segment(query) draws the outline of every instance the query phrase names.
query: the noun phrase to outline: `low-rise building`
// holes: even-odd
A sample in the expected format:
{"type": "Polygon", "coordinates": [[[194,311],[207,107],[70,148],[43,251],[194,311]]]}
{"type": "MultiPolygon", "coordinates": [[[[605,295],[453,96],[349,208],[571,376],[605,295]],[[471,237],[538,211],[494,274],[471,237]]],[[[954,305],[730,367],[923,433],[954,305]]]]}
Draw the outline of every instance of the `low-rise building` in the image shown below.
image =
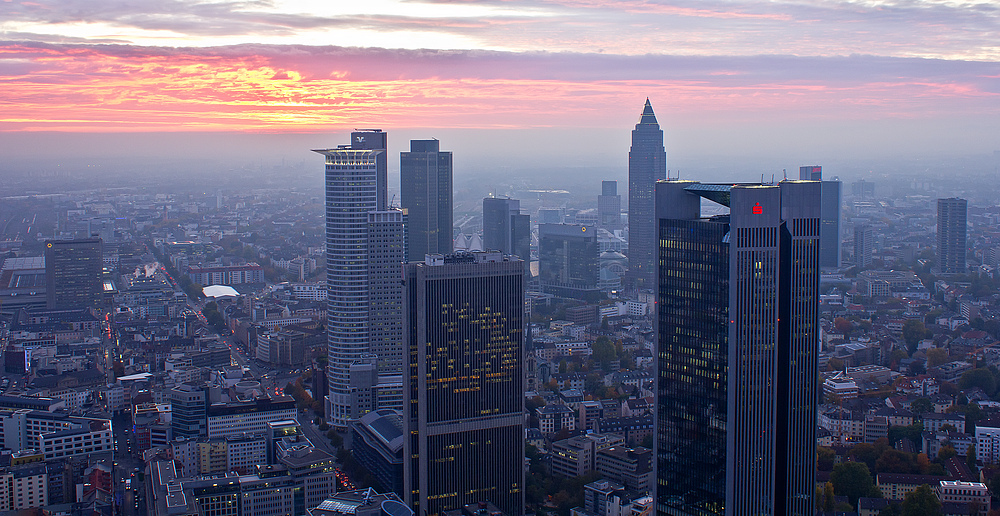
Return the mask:
{"type": "Polygon", "coordinates": [[[536,409],[536,414],[539,421],[539,428],[542,433],[546,435],[551,435],[563,429],[574,430],[576,421],[576,415],[573,410],[564,405],[558,404],[549,404],[536,409]]]}
{"type": "Polygon", "coordinates": [[[945,480],[941,480],[939,484],[936,488],[936,492],[939,500],[943,503],[954,503],[963,505],[967,507],[975,506],[979,508],[976,516],[985,516],[991,509],[991,496],[985,484],[977,482],[969,482],[945,480]]]}
{"type": "Polygon", "coordinates": [[[652,492],[655,480],[652,465],[652,450],[641,447],[630,448],[621,446],[613,446],[598,451],[596,455],[595,468],[604,478],[611,479],[621,483],[627,488],[639,493],[647,494],[652,492]]]}

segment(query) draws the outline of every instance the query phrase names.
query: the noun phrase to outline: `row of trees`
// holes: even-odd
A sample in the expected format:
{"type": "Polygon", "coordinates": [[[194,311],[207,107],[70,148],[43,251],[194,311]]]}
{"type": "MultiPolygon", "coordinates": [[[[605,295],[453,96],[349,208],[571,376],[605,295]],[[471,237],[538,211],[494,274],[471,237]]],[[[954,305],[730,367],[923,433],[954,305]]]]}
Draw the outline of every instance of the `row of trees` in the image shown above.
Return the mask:
{"type": "MultiPolygon", "coordinates": [[[[837,511],[849,512],[857,509],[859,498],[864,497],[882,498],[882,493],[875,483],[867,465],[862,462],[845,462],[834,467],[830,480],[822,491],[817,493],[820,503],[820,507],[824,512],[837,511]],[[847,497],[850,507],[839,507],[834,504],[834,495],[847,497]]],[[[882,511],[879,516],[937,516],[943,514],[941,503],[929,485],[923,485],[906,495],[902,503],[898,505],[891,505],[882,511]]]]}

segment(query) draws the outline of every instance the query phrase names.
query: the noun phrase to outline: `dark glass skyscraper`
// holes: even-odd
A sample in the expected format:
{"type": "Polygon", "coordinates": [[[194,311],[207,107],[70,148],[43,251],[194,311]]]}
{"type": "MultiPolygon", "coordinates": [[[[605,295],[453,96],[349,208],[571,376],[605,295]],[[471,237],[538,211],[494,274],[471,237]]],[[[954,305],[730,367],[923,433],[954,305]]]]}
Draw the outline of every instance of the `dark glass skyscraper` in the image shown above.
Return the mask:
{"type": "Polygon", "coordinates": [[[659,240],[657,453],[658,467],[656,498],[658,514],[814,514],[815,457],[820,183],[789,181],[773,185],[714,185],[666,180],[656,185],[659,240]],[[730,207],[730,215],[702,219],[700,207],[702,197],[730,207]]]}
{"type": "Polygon", "coordinates": [[[663,143],[663,133],[659,126],[648,98],[647,99],[640,120],[632,132],[632,140],[629,156],[629,270],[628,277],[631,285],[641,290],[652,290],[656,288],[656,256],[657,238],[654,220],[654,192],[656,181],[666,179],[666,154],[663,143]]]}
{"type": "Polygon", "coordinates": [[[103,294],[103,244],[100,238],[71,240],[54,240],[46,242],[45,255],[47,307],[52,310],[75,309],[98,306],[101,302],[103,294]]]}
{"type": "Polygon", "coordinates": [[[600,276],[600,251],[595,228],[591,226],[572,224],[538,224],[539,252],[539,280],[543,291],[560,296],[597,302],[602,296],[598,283],[600,276]]]}
{"type": "Polygon", "coordinates": [[[400,179],[402,206],[408,213],[408,224],[407,228],[408,242],[407,261],[422,261],[426,254],[447,254],[453,250],[453,189],[452,153],[440,151],[438,140],[410,140],[410,152],[402,152],[400,156],[400,179]]]}
{"type": "Polygon", "coordinates": [[[404,497],[417,514],[435,516],[480,501],[491,502],[509,516],[518,516],[524,513],[524,473],[522,452],[524,444],[523,393],[523,361],[524,267],[521,261],[495,252],[427,256],[424,262],[409,263],[404,267],[407,353],[404,411],[405,436],[404,497]]]}
{"type": "Polygon", "coordinates": [[[517,256],[527,263],[530,259],[530,224],[529,215],[520,213],[520,201],[515,199],[487,197],[483,199],[483,249],[487,251],[499,251],[503,253],[517,256]]]}
{"type": "Polygon", "coordinates": [[[617,181],[602,181],[602,193],[598,198],[598,225],[601,227],[613,232],[622,229],[621,216],[621,197],[618,193],[617,188],[617,181]]]}
{"type": "Polygon", "coordinates": [[[938,272],[944,274],[964,274],[967,270],[967,200],[959,198],[948,198],[946,199],[938,199],[937,204],[938,213],[937,220],[938,272]]]}

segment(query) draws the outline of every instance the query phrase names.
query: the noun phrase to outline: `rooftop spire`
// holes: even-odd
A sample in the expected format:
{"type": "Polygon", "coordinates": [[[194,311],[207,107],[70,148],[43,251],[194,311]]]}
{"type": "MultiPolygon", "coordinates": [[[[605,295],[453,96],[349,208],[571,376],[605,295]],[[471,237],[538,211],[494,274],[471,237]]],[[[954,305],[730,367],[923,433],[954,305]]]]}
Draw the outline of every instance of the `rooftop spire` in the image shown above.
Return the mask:
{"type": "Polygon", "coordinates": [[[647,97],[641,117],[639,124],[649,124],[654,125],[658,124],[650,102],[647,97]]]}

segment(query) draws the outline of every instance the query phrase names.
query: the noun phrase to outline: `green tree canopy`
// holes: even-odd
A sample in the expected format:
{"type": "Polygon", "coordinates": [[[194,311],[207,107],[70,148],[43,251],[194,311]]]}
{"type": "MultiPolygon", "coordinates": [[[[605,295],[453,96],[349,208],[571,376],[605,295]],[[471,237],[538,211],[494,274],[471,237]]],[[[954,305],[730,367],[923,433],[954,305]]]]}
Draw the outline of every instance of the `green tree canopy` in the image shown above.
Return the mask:
{"type": "Polygon", "coordinates": [[[959,381],[959,388],[963,390],[975,387],[981,387],[987,394],[992,397],[996,390],[996,379],[990,370],[985,368],[977,368],[964,372],[959,381]]]}
{"type": "Polygon", "coordinates": [[[942,348],[933,348],[926,351],[927,359],[927,367],[935,367],[948,362],[949,360],[949,356],[948,351],[942,348]]]}
{"type": "Polygon", "coordinates": [[[596,339],[592,346],[592,357],[596,362],[600,363],[602,368],[606,370],[609,368],[611,361],[615,360],[616,356],[616,352],[614,344],[606,336],[601,336],[596,339]]]}
{"type": "Polygon", "coordinates": [[[939,516],[943,514],[942,510],[942,506],[934,492],[926,483],[906,495],[902,504],[902,516],[939,516]]]}
{"type": "Polygon", "coordinates": [[[902,333],[903,338],[911,352],[915,351],[919,341],[927,337],[927,331],[923,321],[915,319],[909,319],[904,323],[902,333]]]}
{"type": "Polygon", "coordinates": [[[835,494],[848,497],[849,501],[853,507],[857,507],[858,497],[882,497],[873,480],[867,465],[861,462],[846,462],[834,466],[830,479],[834,487],[835,494]]]}
{"type": "Polygon", "coordinates": [[[921,414],[935,411],[933,405],[929,398],[918,398],[911,403],[910,408],[911,412],[915,414],[921,414]]]}

